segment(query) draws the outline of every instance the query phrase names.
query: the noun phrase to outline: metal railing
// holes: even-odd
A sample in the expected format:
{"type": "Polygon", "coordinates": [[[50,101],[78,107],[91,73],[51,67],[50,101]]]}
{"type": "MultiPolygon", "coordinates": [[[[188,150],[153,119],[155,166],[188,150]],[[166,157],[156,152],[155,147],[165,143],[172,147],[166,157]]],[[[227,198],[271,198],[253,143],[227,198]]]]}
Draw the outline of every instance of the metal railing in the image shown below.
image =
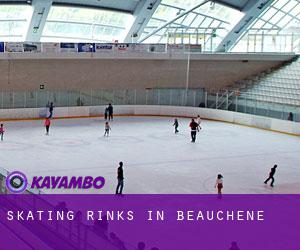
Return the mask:
{"type": "Polygon", "coordinates": [[[109,103],[116,105],[158,105],[202,107],[227,110],[282,119],[286,120],[291,111],[294,116],[294,121],[300,122],[300,100],[295,99],[291,100],[285,98],[259,95],[261,96],[252,95],[246,92],[232,91],[228,91],[217,93],[211,93],[207,92],[203,89],[189,89],[184,88],[180,89],[150,89],[106,90],[98,90],[92,89],[77,91],[67,90],[69,91],[48,91],[44,90],[17,92],[12,91],[0,92],[0,109],[31,108],[46,108],[52,101],[55,107],[90,106],[95,106],[106,105],[109,103]]]}

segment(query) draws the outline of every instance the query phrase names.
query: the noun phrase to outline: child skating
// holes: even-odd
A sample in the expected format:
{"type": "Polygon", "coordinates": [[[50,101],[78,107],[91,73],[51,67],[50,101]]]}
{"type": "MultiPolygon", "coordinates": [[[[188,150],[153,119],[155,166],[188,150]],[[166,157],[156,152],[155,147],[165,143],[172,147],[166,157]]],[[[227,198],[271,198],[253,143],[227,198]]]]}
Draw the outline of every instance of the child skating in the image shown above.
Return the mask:
{"type": "Polygon", "coordinates": [[[218,174],[217,179],[215,185],[215,189],[216,187],[218,191],[218,195],[220,196],[222,195],[223,181],[223,176],[220,174],[218,174]]]}
{"type": "Polygon", "coordinates": [[[179,132],[178,128],[179,126],[178,119],[175,119],[174,122],[173,126],[175,127],[175,134],[179,132]]]}
{"type": "Polygon", "coordinates": [[[0,131],[1,141],[3,141],[4,133],[5,131],[2,123],[0,126],[0,131]]]}
{"type": "Polygon", "coordinates": [[[198,129],[196,130],[200,131],[198,130],[203,128],[200,126],[200,125],[202,121],[200,115],[198,115],[196,119],[196,123],[198,124],[198,129]]]}
{"type": "Polygon", "coordinates": [[[109,136],[109,131],[110,133],[111,128],[108,122],[106,122],[105,125],[105,131],[104,136],[108,136],[107,137],[109,136]]]}
{"type": "Polygon", "coordinates": [[[49,117],[48,116],[45,120],[44,125],[46,129],[46,135],[49,135],[49,131],[51,123],[51,121],[49,117]]]}
{"type": "Polygon", "coordinates": [[[109,119],[108,118],[108,111],[109,113],[108,108],[105,108],[104,117],[105,120],[109,119]]]}

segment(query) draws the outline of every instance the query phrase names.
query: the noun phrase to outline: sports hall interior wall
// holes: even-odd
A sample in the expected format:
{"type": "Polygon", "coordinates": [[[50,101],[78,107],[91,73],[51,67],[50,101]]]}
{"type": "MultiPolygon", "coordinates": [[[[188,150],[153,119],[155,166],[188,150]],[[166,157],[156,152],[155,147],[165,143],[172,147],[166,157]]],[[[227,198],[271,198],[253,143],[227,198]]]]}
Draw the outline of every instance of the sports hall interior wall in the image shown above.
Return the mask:
{"type": "MultiPolygon", "coordinates": [[[[187,60],[165,59],[91,59],[0,59],[0,88],[3,92],[7,90],[22,91],[26,90],[29,91],[39,89],[40,84],[45,85],[45,90],[64,90],[99,89],[134,89],[157,88],[185,88],[187,75],[187,60]]],[[[285,58],[281,60],[260,59],[254,60],[223,60],[201,60],[191,59],[190,64],[189,88],[201,88],[218,90],[234,83],[234,81],[244,79],[252,75],[256,75],[263,71],[281,65],[285,58]]]]}

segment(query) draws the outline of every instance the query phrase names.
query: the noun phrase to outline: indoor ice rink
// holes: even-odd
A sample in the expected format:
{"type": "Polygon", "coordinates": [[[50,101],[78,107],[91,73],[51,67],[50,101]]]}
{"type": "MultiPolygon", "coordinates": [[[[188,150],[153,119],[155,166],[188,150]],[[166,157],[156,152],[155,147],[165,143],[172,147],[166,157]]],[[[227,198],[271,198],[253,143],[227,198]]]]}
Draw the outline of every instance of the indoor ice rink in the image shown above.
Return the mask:
{"type": "Polygon", "coordinates": [[[116,0],[29,0],[19,1],[0,1],[0,125],[0,136],[4,137],[0,144],[0,191],[7,193],[4,182],[11,171],[22,171],[30,179],[34,176],[104,176],[106,183],[102,190],[90,189],[86,191],[57,189],[37,191],[48,193],[87,193],[114,194],[117,183],[117,168],[120,161],[124,162],[124,194],[217,194],[215,186],[217,175],[223,174],[224,194],[269,194],[300,193],[300,59],[300,1],[294,0],[116,0]],[[104,112],[109,103],[113,105],[115,118],[110,124],[111,132],[108,138],[104,137],[104,112]],[[203,129],[198,133],[196,143],[191,143],[190,120],[201,115],[203,129]],[[276,163],[277,167],[274,187],[263,183],[276,163]],[[49,135],[45,135],[45,120],[48,116],[51,123],[49,135]],[[179,118],[179,134],[174,134],[174,118],[179,118]]]}
{"type": "MultiPolygon", "coordinates": [[[[300,188],[298,163],[300,162],[300,137],[289,135],[221,122],[203,120],[201,124],[202,130],[198,133],[196,143],[191,143],[189,126],[190,118],[179,118],[179,134],[174,134],[173,117],[129,117],[116,117],[111,124],[110,137],[104,137],[104,118],[68,119],[53,120],[49,136],[45,135],[43,120],[31,121],[7,122],[5,140],[0,143],[1,159],[1,166],[11,171],[18,169],[23,172],[29,177],[36,176],[105,176],[106,184],[102,190],[90,190],[85,192],[111,194],[115,192],[118,162],[123,160],[125,178],[124,193],[135,194],[206,194],[217,193],[214,187],[217,174],[221,173],[224,177],[224,193],[233,194],[262,194],[299,193],[300,188]],[[273,164],[278,164],[275,187],[263,184],[273,164]]],[[[57,190],[45,190],[46,193],[74,193],[74,189],[70,191],[57,190]]]]}

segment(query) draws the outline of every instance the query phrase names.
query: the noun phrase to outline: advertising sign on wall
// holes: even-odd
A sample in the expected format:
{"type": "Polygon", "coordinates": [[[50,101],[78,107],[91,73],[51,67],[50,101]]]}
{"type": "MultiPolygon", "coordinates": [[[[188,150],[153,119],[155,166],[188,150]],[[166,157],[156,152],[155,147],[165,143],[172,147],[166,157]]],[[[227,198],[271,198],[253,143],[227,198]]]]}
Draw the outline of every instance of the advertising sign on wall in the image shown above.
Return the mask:
{"type": "Polygon", "coordinates": [[[79,43],[78,46],[78,52],[95,52],[95,43],[79,43]]]}
{"type": "Polygon", "coordinates": [[[24,52],[39,53],[41,52],[41,43],[27,42],[29,43],[24,43],[23,46],[24,52]]]}
{"type": "Polygon", "coordinates": [[[4,52],[4,42],[0,42],[0,53],[3,52],[4,52]]]}
{"type": "Polygon", "coordinates": [[[162,53],[166,52],[166,44],[149,44],[149,52],[156,53],[162,53]]]}
{"type": "Polygon", "coordinates": [[[135,52],[147,52],[148,50],[149,45],[147,44],[130,44],[129,49],[130,51],[135,52]]]}
{"type": "Polygon", "coordinates": [[[43,43],[42,46],[42,52],[46,53],[50,52],[51,53],[58,53],[60,48],[60,44],[58,43],[43,43]]]}
{"type": "Polygon", "coordinates": [[[60,43],[60,51],[63,52],[77,52],[78,50],[78,45],[75,43],[60,43]]]}
{"type": "Polygon", "coordinates": [[[95,51],[98,52],[112,52],[113,50],[113,44],[106,44],[100,43],[96,43],[95,46],[95,51]]]}
{"type": "Polygon", "coordinates": [[[172,52],[173,53],[183,53],[184,51],[184,45],[182,44],[168,44],[168,51],[172,52]]]}
{"type": "Polygon", "coordinates": [[[8,52],[23,52],[23,43],[19,42],[8,42],[6,43],[5,44],[5,51],[8,52]]]}

